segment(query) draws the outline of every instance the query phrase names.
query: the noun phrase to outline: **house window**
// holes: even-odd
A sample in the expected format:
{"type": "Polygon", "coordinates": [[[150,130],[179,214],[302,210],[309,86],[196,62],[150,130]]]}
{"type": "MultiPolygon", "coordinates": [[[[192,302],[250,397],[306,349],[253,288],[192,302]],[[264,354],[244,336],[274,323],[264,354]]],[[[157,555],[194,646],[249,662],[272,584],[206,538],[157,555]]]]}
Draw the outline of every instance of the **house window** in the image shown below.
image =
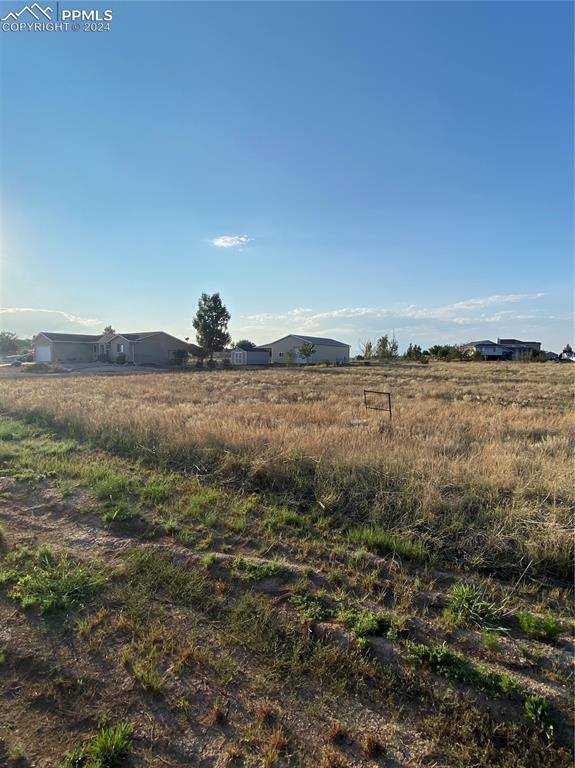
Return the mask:
{"type": "Polygon", "coordinates": [[[93,346],[93,350],[94,354],[98,355],[98,344],[94,344],[93,346]]]}
{"type": "Polygon", "coordinates": [[[284,355],[284,353],[283,352],[279,352],[279,357],[283,357],[284,355]]]}
{"type": "Polygon", "coordinates": [[[119,353],[123,353],[124,351],[124,344],[122,343],[118,343],[117,346],[117,352],[119,353]]]}

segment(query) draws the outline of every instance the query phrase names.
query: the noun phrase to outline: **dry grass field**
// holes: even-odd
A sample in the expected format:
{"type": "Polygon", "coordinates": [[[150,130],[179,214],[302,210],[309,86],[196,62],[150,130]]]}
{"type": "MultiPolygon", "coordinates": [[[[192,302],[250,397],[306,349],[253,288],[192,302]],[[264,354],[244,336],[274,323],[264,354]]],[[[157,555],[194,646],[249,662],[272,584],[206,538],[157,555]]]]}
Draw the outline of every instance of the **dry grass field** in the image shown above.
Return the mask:
{"type": "Polygon", "coordinates": [[[430,363],[366,367],[172,373],[112,376],[41,375],[0,380],[0,672],[0,763],[60,768],[121,766],[461,766],[566,766],[572,764],[573,615],[573,470],[575,365],[430,363]],[[393,416],[364,409],[363,388],[392,392],[393,416]]]}

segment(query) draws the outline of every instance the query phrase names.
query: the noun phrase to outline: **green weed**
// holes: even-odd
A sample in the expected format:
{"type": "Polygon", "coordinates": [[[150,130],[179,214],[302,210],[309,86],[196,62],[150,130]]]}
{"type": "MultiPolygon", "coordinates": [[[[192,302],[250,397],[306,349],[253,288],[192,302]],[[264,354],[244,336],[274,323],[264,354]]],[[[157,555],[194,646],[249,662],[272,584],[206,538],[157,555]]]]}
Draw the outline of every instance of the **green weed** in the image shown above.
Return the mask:
{"type": "Polygon", "coordinates": [[[522,631],[529,637],[533,639],[549,643],[555,643],[562,631],[562,624],[550,613],[543,617],[540,617],[526,611],[517,612],[517,618],[522,631]]]}
{"type": "Polygon", "coordinates": [[[112,726],[102,727],[94,737],[73,752],[67,755],[60,768],[120,768],[125,764],[129,755],[132,739],[132,727],[124,722],[112,726]]]}
{"type": "Polygon", "coordinates": [[[524,710],[527,718],[533,722],[537,730],[548,738],[552,738],[554,732],[557,724],[555,716],[546,700],[538,695],[534,694],[525,698],[524,703],[524,710]]]}
{"type": "Polygon", "coordinates": [[[502,694],[511,698],[518,698],[521,693],[521,688],[514,678],[506,674],[500,673],[474,666],[462,656],[449,650],[445,644],[439,645],[424,645],[406,641],[407,660],[418,663],[424,663],[434,672],[452,681],[470,685],[496,696],[502,694]]]}
{"type": "Polygon", "coordinates": [[[336,614],[335,618],[342,623],[358,638],[362,638],[368,635],[375,635],[380,633],[382,626],[381,617],[373,611],[364,608],[360,609],[350,607],[340,609],[336,614]]]}
{"type": "Polygon", "coordinates": [[[290,598],[290,601],[294,606],[299,615],[304,619],[321,621],[333,615],[333,612],[329,606],[324,594],[310,592],[305,586],[298,586],[290,598]]]}
{"type": "Polygon", "coordinates": [[[461,583],[454,585],[450,593],[449,604],[445,612],[445,616],[458,626],[475,626],[481,628],[495,628],[499,622],[500,616],[500,610],[496,603],[490,600],[485,589],[471,584],[461,583]]]}

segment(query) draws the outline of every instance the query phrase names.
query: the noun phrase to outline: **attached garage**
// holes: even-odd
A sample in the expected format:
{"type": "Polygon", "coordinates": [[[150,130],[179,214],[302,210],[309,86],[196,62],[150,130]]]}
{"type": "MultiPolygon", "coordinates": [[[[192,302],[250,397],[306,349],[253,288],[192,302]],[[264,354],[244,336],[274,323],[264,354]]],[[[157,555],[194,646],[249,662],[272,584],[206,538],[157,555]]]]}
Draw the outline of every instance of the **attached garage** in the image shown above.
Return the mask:
{"type": "Polygon", "coordinates": [[[41,332],[34,339],[34,360],[38,362],[91,362],[97,359],[98,353],[98,341],[102,335],[72,334],[41,332]]]}

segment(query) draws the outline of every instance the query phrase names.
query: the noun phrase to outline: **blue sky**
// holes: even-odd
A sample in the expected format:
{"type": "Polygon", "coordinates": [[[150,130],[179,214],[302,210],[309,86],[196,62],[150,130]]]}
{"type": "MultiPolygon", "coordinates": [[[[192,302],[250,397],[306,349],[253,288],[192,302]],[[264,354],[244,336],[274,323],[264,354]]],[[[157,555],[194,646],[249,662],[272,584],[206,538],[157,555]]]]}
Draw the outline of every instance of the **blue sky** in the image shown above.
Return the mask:
{"type": "MultiPolygon", "coordinates": [[[[166,329],[180,336],[193,336],[191,322],[200,292],[219,290],[232,315],[231,335],[265,342],[289,332],[332,335],[357,347],[358,339],[395,331],[402,347],[507,336],[540,340],[555,350],[572,340],[573,166],[573,5],[566,2],[370,2],[214,2],[128,2],[100,5],[114,9],[112,31],[105,33],[0,33],[2,148],[0,169],[2,230],[0,325],[25,335],[41,330],[99,331],[107,322],[122,330],[166,329]]],[[[2,15],[22,5],[0,1],[2,15]]],[[[60,7],[98,7],[89,3],[60,3],[60,7]]]]}

